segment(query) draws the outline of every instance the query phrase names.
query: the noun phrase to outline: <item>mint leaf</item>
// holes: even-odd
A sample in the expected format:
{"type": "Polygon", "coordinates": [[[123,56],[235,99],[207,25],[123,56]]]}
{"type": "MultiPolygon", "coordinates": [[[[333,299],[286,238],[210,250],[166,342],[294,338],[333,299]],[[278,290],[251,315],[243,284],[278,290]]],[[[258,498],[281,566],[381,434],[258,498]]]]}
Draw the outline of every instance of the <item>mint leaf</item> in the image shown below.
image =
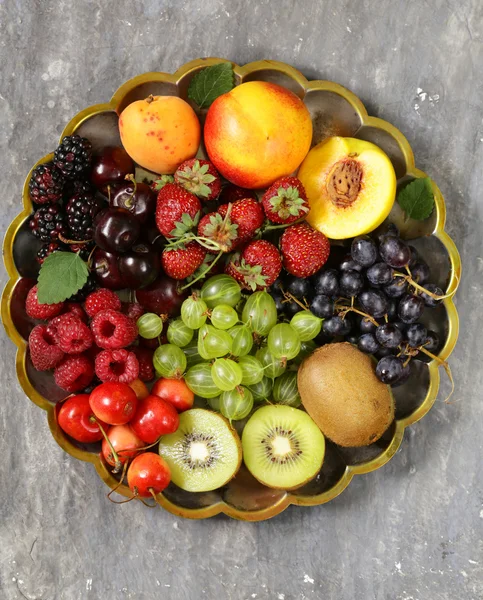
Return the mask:
{"type": "Polygon", "coordinates": [[[416,179],[407,185],[398,193],[397,200],[399,204],[409,218],[417,220],[424,220],[430,216],[434,208],[434,193],[432,187],[430,177],[416,179]]]}
{"type": "Polygon", "coordinates": [[[218,64],[204,68],[195,75],[191,81],[188,90],[188,98],[194,102],[201,108],[208,108],[216,98],[223,94],[228,92],[234,88],[235,84],[234,72],[231,63],[218,63],[218,64]]]}
{"type": "Polygon", "coordinates": [[[87,281],[89,273],[87,265],[77,253],[65,252],[59,251],[52,254],[47,257],[42,264],[38,280],[38,301],[42,304],[52,304],[64,301],[76,293],[84,286],[87,281]]]}

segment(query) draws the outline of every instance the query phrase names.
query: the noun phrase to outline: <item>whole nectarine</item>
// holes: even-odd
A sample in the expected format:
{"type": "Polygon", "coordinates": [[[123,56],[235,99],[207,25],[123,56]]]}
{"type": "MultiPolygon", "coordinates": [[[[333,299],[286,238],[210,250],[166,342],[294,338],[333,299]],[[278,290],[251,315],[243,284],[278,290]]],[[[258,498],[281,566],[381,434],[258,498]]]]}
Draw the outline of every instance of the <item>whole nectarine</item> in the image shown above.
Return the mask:
{"type": "Polygon", "coordinates": [[[297,169],[309,150],[312,138],[312,123],[309,111],[299,97],[289,90],[276,84],[259,81],[253,81],[239,85],[229,92],[218,97],[213,103],[208,111],[204,129],[204,137],[206,149],[211,160],[222,175],[231,182],[244,188],[255,189],[266,187],[282,176],[288,175],[297,169]]]}
{"type": "Polygon", "coordinates": [[[125,149],[134,161],[142,167],[159,174],[172,174],[182,162],[195,156],[200,142],[200,125],[197,115],[188,103],[176,96],[150,96],[144,100],[139,100],[130,104],[124,109],[119,118],[119,129],[122,143],[125,149]]]}

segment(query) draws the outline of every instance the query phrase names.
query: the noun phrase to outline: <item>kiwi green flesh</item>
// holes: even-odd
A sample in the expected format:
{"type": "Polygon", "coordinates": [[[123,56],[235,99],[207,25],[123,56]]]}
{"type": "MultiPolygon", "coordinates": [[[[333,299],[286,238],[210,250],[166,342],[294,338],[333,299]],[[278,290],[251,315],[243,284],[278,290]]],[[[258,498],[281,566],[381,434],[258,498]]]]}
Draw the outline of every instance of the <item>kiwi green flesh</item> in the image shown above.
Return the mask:
{"type": "Polygon", "coordinates": [[[367,355],[362,353],[354,346],[346,342],[324,345],[303,361],[298,372],[298,387],[303,406],[325,435],[337,445],[345,447],[358,447],[368,445],[378,440],[388,428],[394,419],[394,401],[390,388],[379,381],[375,374],[375,362],[367,355]]]}
{"type": "Polygon", "coordinates": [[[181,413],[179,426],[176,432],[162,437],[159,446],[159,452],[169,465],[172,482],[182,489],[191,492],[205,492],[214,490],[226,484],[237,472],[241,463],[241,445],[238,435],[223,416],[205,409],[192,409],[181,413]]]}
{"type": "Polygon", "coordinates": [[[244,462],[249,471],[261,483],[274,489],[294,489],[303,485],[317,475],[321,468],[325,452],[325,440],[320,430],[308,414],[298,409],[282,405],[273,405],[260,408],[251,417],[243,430],[242,439],[244,462]]]}

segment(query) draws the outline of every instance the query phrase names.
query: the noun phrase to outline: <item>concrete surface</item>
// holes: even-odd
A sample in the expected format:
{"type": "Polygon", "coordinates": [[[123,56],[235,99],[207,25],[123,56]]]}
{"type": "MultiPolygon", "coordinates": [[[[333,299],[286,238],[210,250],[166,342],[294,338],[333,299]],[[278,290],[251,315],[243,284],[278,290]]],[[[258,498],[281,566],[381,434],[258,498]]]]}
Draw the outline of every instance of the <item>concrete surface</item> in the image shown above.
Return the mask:
{"type": "Polygon", "coordinates": [[[51,438],[42,412],[25,398],[13,374],[15,348],[2,332],[0,374],[3,394],[0,405],[0,599],[5,600],[155,599],[358,600],[480,600],[483,596],[483,478],[482,455],[483,379],[481,337],[483,261],[483,121],[483,4],[478,0],[387,1],[235,0],[154,0],[133,2],[125,0],[0,0],[0,91],[1,221],[3,230],[19,210],[22,181],[31,164],[54,147],[64,124],[82,107],[105,100],[126,79],[149,70],[171,71],[196,56],[224,56],[241,64],[264,57],[292,63],[310,78],[327,78],[347,86],[362,98],[372,113],[392,122],[408,136],[420,166],[437,181],[448,201],[448,231],[459,246],[466,272],[456,299],[461,319],[461,338],[451,360],[457,387],[456,404],[443,404],[445,386],[433,411],[407,433],[399,452],[389,465],[373,474],[356,478],[346,492],[328,505],[312,509],[292,508],[268,523],[248,524],[221,518],[192,523],[133,503],[119,508],[106,501],[105,489],[92,468],[65,455],[51,438]]]}

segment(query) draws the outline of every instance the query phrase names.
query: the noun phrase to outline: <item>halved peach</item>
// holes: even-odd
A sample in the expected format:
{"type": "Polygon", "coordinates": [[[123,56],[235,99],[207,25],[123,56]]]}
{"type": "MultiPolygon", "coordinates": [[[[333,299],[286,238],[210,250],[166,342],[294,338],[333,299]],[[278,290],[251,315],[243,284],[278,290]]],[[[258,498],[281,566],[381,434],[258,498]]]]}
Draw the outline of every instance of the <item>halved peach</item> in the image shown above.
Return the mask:
{"type": "Polygon", "coordinates": [[[313,227],[333,239],[345,239],[370,232],[380,225],[388,215],[394,203],[396,190],[396,175],[391,161],[381,148],[369,142],[353,138],[330,137],[317,145],[310,151],[300,167],[297,175],[305,187],[311,209],[306,219],[313,227]]]}

